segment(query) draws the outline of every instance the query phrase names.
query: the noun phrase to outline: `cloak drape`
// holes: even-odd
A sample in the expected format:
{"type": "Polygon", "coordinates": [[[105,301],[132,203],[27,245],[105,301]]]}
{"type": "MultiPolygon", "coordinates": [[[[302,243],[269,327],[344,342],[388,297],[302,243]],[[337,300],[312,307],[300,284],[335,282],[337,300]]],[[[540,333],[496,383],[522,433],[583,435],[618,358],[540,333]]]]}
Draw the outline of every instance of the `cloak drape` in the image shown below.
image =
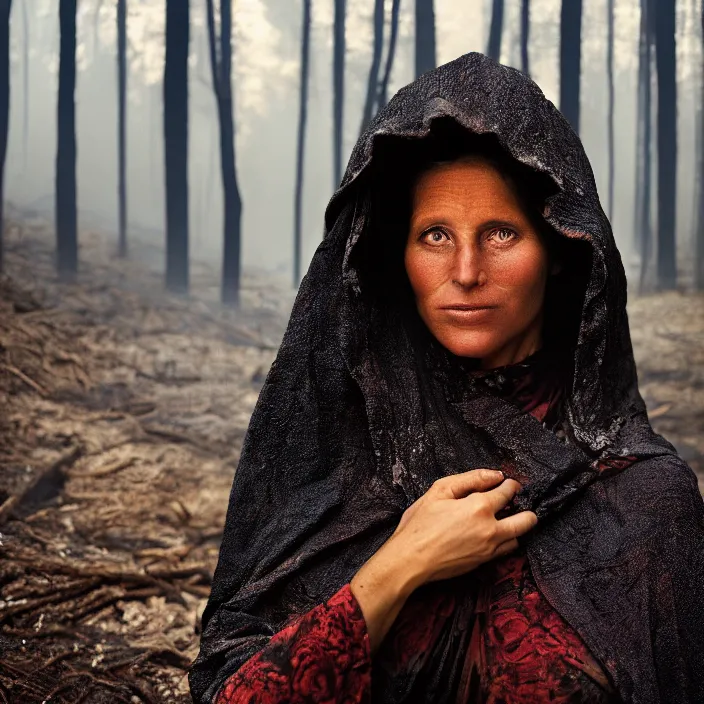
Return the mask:
{"type": "MultiPolygon", "coordinates": [[[[556,108],[526,75],[474,52],[427,73],[402,90],[379,113],[356,144],[341,185],[326,210],[324,235],[300,287],[283,340],[254,409],[231,491],[224,535],[210,599],[204,612],[201,651],[189,675],[194,702],[209,703],[226,678],[265,645],[292,616],[303,613],[332,596],[392,534],[403,512],[439,477],[477,467],[498,467],[524,484],[511,509],[536,511],[539,525],[522,539],[537,586],[550,604],[572,626],[607,671],[624,702],[704,703],[704,506],[695,475],[670,444],[651,429],[638,388],[627,320],[625,275],[609,223],[599,203],[594,177],[579,138],[556,108]],[[552,185],[542,217],[569,245],[570,259],[565,286],[580,284],[571,308],[552,319],[556,331],[575,331],[569,346],[568,382],[560,427],[548,426],[496,394],[409,320],[391,275],[385,278],[382,253],[392,237],[378,214],[379,187],[400,163],[395,157],[439,131],[488,136],[530,173],[552,185]]],[[[453,702],[466,646],[462,610],[437,645],[436,670],[424,682],[426,703],[453,702]]],[[[374,702],[397,702],[408,681],[373,691],[374,702]]]]}

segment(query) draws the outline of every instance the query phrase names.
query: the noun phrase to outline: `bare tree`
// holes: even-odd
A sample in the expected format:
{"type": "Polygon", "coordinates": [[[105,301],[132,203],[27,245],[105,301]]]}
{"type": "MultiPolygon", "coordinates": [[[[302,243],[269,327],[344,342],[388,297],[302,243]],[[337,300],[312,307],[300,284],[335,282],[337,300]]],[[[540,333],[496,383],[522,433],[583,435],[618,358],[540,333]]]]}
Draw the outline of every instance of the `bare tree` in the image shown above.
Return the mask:
{"type": "Polygon", "coordinates": [[[415,73],[416,77],[436,67],[437,60],[436,55],[435,26],[434,0],[415,0],[415,73]]]}
{"type": "Polygon", "coordinates": [[[23,150],[23,167],[27,167],[28,148],[29,136],[29,68],[30,64],[29,59],[30,36],[28,7],[27,7],[29,0],[23,0],[22,5],[23,49],[23,150]]]}
{"type": "Polygon", "coordinates": [[[60,49],[57,121],[58,126],[55,180],[55,221],[57,241],[57,266],[60,277],[66,280],[73,280],[77,271],[77,205],[76,160],[75,99],[76,71],[76,20],[77,0],[59,0],[60,49]]]}
{"type": "Polygon", "coordinates": [[[701,14],[702,65],[700,75],[700,88],[698,118],[698,193],[697,197],[698,207],[695,237],[695,261],[694,282],[696,290],[704,290],[704,4],[703,2],[701,14]]]}
{"type": "Polygon", "coordinates": [[[297,153],[294,210],[294,288],[298,287],[301,279],[302,211],[303,173],[305,145],[305,138],[307,115],[310,38],[312,0],[303,0],[302,38],[301,45],[300,80],[300,96],[297,153]]]}
{"type": "Polygon", "coordinates": [[[614,0],[608,0],[607,5],[607,57],[608,91],[609,100],[608,107],[608,154],[609,158],[608,167],[608,199],[607,212],[609,220],[612,220],[613,210],[615,167],[614,138],[614,107],[615,103],[614,86],[614,0]]]}
{"type": "Polygon", "coordinates": [[[381,63],[383,44],[384,20],[384,0],[375,0],[373,22],[374,26],[373,37],[373,48],[372,61],[368,78],[366,97],[364,107],[360,132],[364,131],[372,118],[378,93],[379,72],[381,63]]]}
{"type": "Polygon", "coordinates": [[[213,0],[206,0],[207,18],[213,88],[215,94],[219,118],[221,167],[224,201],[223,240],[224,245],[221,293],[221,302],[238,307],[240,302],[241,250],[241,224],[242,204],[237,181],[235,155],[232,78],[232,23],[231,0],[220,0],[220,25],[219,50],[216,36],[213,0]]]}
{"type": "Polygon", "coordinates": [[[529,55],[528,51],[529,43],[529,33],[530,25],[529,21],[530,17],[530,7],[529,0],[522,0],[521,5],[521,69],[524,74],[529,75],[529,55]]]}
{"type": "Polygon", "coordinates": [[[662,290],[676,288],[676,258],[675,253],[677,150],[676,44],[675,35],[675,2],[654,2],[655,53],[657,72],[657,116],[658,184],[657,269],[657,287],[662,290]]]}
{"type": "Polygon", "coordinates": [[[581,60],[581,40],[582,0],[562,0],[560,32],[560,110],[570,123],[575,131],[579,134],[581,60]]]}
{"type": "Polygon", "coordinates": [[[166,4],[165,56],[163,98],[166,217],[166,285],[169,290],[180,293],[188,293],[189,284],[188,161],[188,60],[190,33],[190,15],[189,0],[169,0],[166,4]]]}
{"type": "Polygon", "coordinates": [[[119,222],[119,247],[118,252],[120,257],[127,257],[127,239],[126,235],[127,223],[126,188],[126,84],[127,78],[126,47],[127,35],[126,30],[127,0],[117,0],[117,44],[118,82],[118,200],[119,222]]]}
{"type": "Polygon", "coordinates": [[[652,245],[651,192],[652,139],[651,135],[652,79],[651,65],[653,49],[652,14],[649,0],[641,0],[641,13],[639,43],[638,102],[636,165],[635,229],[634,240],[636,250],[640,255],[640,266],[639,289],[643,291],[650,260],[652,245]]]}
{"type": "Polygon", "coordinates": [[[9,51],[11,0],[0,0],[0,273],[4,267],[4,171],[7,149],[9,124],[10,86],[10,60],[9,51]]]}
{"type": "Polygon", "coordinates": [[[345,40],[346,0],[335,0],[334,33],[333,99],[333,187],[336,191],[342,177],[342,153],[344,114],[344,87],[345,65],[345,40]]]}
{"type": "Polygon", "coordinates": [[[486,54],[496,61],[500,61],[501,47],[501,42],[503,26],[504,0],[493,0],[491,21],[487,49],[486,54]]]}
{"type": "Polygon", "coordinates": [[[378,106],[380,110],[388,101],[388,88],[391,74],[395,58],[398,34],[400,9],[400,0],[393,0],[392,5],[390,23],[390,36],[388,50],[384,72],[379,87],[378,106]]]}

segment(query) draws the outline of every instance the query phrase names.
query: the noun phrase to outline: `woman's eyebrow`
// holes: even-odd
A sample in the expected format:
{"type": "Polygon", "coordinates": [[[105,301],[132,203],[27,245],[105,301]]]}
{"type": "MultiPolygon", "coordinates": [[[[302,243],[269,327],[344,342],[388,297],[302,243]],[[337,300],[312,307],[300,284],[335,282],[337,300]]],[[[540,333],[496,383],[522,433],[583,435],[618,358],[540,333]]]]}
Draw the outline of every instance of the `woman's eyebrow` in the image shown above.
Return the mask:
{"type": "MultiPolygon", "coordinates": [[[[498,227],[503,227],[520,228],[525,227],[525,223],[521,223],[519,220],[507,219],[498,219],[495,218],[483,221],[478,226],[479,229],[484,229],[498,227]]],[[[411,219],[411,225],[413,229],[425,229],[434,225],[442,225],[447,223],[444,217],[435,217],[429,216],[427,217],[419,217],[417,220],[411,219]]]]}

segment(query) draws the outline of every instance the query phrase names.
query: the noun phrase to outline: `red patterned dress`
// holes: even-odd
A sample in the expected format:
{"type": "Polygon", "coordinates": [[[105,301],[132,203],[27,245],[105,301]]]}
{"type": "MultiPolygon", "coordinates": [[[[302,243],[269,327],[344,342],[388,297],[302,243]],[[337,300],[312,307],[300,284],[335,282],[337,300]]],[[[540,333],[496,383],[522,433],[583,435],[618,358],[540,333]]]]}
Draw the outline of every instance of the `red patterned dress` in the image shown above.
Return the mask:
{"type": "MultiPolygon", "coordinates": [[[[325,602],[296,618],[270,639],[269,643],[224,683],[213,704],[365,704],[373,702],[375,674],[420,668],[446,622],[458,606],[456,594],[437,581],[415,590],[407,600],[372,660],[364,616],[347,583],[325,602]]],[[[479,584],[477,601],[471,624],[471,636],[455,702],[459,704],[539,704],[550,701],[559,704],[619,704],[620,700],[604,671],[577,634],[541,595],[532,577],[524,548],[481,566],[472,574],[479,584]]],[[[555,405],[554,390],[523,383],[526,379],[518,379],[510,394],[515,402],[542,421],[555,405]]]]}

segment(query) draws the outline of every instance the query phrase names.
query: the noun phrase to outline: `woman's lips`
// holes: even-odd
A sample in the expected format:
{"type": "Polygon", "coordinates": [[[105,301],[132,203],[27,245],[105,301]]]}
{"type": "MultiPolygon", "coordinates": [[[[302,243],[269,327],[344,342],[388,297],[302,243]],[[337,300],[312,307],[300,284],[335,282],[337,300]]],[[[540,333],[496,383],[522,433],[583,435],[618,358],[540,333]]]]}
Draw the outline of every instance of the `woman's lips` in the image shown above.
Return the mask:
{"type": "Polygon", "coordinates": [[[442,307],[441,309],[445,314],[458,321],[467,322],[476,322],[491,316],[492,311],[496,309],[496,306],[453,306],[451,307],[442,307]]]}

